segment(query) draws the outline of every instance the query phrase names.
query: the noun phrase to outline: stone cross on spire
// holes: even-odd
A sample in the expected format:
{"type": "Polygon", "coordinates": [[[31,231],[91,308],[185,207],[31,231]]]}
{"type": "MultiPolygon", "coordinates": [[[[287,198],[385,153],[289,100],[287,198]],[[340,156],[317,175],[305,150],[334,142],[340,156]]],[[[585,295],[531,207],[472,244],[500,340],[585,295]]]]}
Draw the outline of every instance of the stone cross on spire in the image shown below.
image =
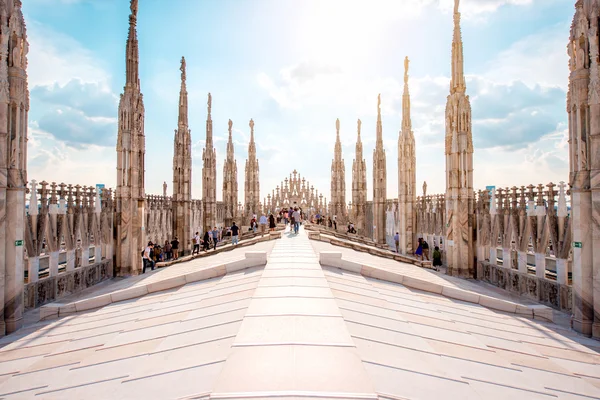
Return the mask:
{"type": "Polygon", "coordinates": [[[452,47],[452,57],[451,64],[452,74],[450,88],[451,93],[459,92],[464,93],[466,89],[464,73],[463,45],[461,35],[460,19],[459,4],[459,0],[455,0],[454,17],[454,29],[452,47]]]}

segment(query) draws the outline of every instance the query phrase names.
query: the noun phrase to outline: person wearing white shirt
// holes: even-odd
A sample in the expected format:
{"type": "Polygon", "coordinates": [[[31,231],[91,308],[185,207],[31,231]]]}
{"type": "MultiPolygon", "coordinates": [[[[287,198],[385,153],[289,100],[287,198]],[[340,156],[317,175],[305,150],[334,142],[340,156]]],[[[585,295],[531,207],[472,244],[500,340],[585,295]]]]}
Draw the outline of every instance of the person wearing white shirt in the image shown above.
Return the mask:
{"type": "Polygon", "coordinates": [[[153,247],[153,243],[150,241],[144,251],[143,256],[143,268],[142,273],[145,273],[145,269],[146,269],[149,264],[152,270],[154,270],[154,262],[151,258],[151,254],[153,247]]]}

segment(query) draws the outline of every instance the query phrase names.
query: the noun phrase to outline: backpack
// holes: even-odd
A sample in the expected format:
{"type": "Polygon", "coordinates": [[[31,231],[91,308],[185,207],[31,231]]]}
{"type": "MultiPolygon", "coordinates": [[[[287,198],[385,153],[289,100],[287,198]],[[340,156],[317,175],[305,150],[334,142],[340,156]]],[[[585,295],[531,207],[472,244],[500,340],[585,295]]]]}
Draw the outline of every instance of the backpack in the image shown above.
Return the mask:
{"type": "Polygon", "coordinates": [[[145,252],[145,249],[141,251],[141,256],[143,257],[145,252]]]}

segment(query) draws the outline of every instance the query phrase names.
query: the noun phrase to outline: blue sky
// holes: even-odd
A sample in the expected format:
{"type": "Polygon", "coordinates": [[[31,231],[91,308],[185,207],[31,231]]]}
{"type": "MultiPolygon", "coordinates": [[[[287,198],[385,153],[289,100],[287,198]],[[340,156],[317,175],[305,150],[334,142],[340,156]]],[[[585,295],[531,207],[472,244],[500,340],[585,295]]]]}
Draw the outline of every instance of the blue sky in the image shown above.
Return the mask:
{"type": "MultiPolygon", "coordinates": [[[[204,147],[207,92],[213,93],[213,123],[218,162],[217,198],[221,198],[222,174],[229,118],[233,120],[240,198],[243,202],[244,167],[248,146],[250,117],[254,119],[257,151],[261,168],[261,199],[295,168],[329,199],[330,170],[335,138],[335,119],[340,118],[349,202],[357,118],[362,120],[362,134],[370,184],[378,93],[382,94],[383,128],[387,159],[388,197],[397,197],[397,142],[401,119],[401,103],[404,56],[409,56],[413,128],[417,143],[417,187],[426,179],[429,193],[444,192],[444,111],[449,82],[453,0],[375,0],[371,1],[311,0],[139,0],[138,33],[141,60],[140,73],[146,111],[146,192],[161,194],[163,181],[172,184],[173,135],[177,119],[181,55],[186,56],[188,71],[189,112],[193,143],[193,198],[201,197],[201,154],[204,147]]],[[[467,91],[472,101],[475,156],[475,187],[524,185],[568,180],[567,119],[565,101],[568,78],[566,46],[573,9],[572,0],[461,0],[467,91]]],[[[30,112],[29,117],[29,179],[88,185],[103,183],[114,187],[116,175],[116,123],[118,99],[124,84],[125,53],[129,8],[129,0],[29,0],[23,4],[30,42],[29,65],[30,112]]]]}

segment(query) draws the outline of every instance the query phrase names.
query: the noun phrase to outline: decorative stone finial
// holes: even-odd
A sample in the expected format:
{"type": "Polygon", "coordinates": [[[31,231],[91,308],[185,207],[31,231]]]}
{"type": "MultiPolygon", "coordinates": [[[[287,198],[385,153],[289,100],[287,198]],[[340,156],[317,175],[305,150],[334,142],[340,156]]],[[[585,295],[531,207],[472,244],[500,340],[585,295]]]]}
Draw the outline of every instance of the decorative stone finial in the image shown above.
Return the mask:
{"type": "Polygon", "coordinates": [[[131,13],[133,16],[137,16],[138,8],[138,0],[131,0],[130,7],[131,13]]]}
{"type": "Polygon", "coordinates": [[[423,195],[425,198],[427,191],[427,185],[426,181],[424,181],[423,186],[423,195]]]}
{"type": "Polygon", "coordinates": [[[208,103],[207,101],[208,109],[208,114],[210,117],[211,113],[212,103],[212,98],[211,93],[208,93],[208,103]]]}
{"type": "Polygon", "coordinates": [[[185,82],[186,80],[186,64],[185,57],[182,56],[181,63],[180,72],[181,70],[181,78],[182,82],[185,82]]]}
{"type": "Polygon", "coordinates": [[[408,79],[409,61],[410,63],[408,56],[406,56],[404,62],[405,71],[404,76],[404,80],[405,84],[408,83],[408,79]]]}

